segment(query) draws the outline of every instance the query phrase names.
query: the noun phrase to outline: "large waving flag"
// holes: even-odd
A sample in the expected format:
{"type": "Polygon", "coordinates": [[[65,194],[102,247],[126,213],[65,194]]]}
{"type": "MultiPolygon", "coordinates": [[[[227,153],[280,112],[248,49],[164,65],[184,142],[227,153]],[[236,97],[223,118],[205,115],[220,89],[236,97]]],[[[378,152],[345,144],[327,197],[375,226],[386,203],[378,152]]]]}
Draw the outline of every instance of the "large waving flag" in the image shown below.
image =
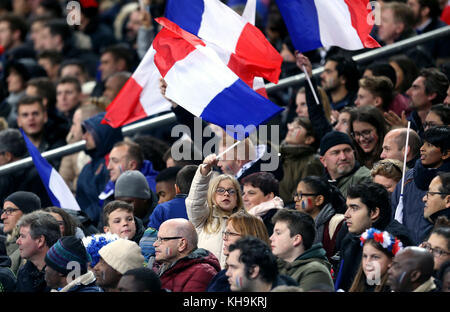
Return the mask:
{"type": "Polygon", "coordinates": [[[20,129],[25,141],[28,150],[42,181],[54,206],[77,211],[81,209],[69,188],[57,171],[49,164],[45,158],[43,158],[37,148],[30,141],[22,129],[20,129]]]}
{"type": "Polygon", "coordinates": [[[242,17],[225,4],[218,0],[168,0],[166,8],[166,17],[171,21],[177,24],[184,30],[201,38],[205,43],[214,49],[225,63],[245,82],[252,87],[254,77],[262,77],[274,83],[277,83],[281,72],[282,57],[265,37],[263,33],[250,22],[242,17]]]}
{"type": "MultiPolygon", "coordinates": [[[[217,52],[223,62],[251,87],[255,76],[263,77],[272,82],[277,83],[281,70],[282,57],[270,44],[262,33],[254,26],[218,0],[169,0],[166,6],[166,16],[185,30],[200,37],[217,52]]],[[[148,116],[170,110],[171,104],[161,96],[159,89],[159,80],[161,76],[155,66],[154,59],[155,51],[152,45],[133,74],[113,101],[108,105],[103,123],[107,123],[114,127],[118,127],[139,120],[148,116]]],[[[261,89],[263,84],[261,80],[255,83],[255,89],[261,89]]],[[[264,95],[264,90],[258,92],[264,95]]]]}
{"type": "Polygon", "coordinates": [[[368,9],[369,0],[275,0],[282,15],[295,48],[301,52],[304,52],[323,47],[337,46],[349,50],[356,50],[364,48],[375,48],[381,46],[369,35],[373,26],[369,23],[367,18],[371,11],[371,8],[368,9]]]}
{"type": "Polygon", "coordinates": [[[157,18],[157,22],[164,26],[154,40],[153,45],[156,52],[154,57],[156,66],[167,83],[166,96],[182,106],[196,116],[221,127],[227,131],[227,126],[234,126],[235,131],[227,132],[239,140],[245,137],[259,125],[269,120],[283,110],[282,109],[254,91],[224,64],[214,50],[209,47],[199,38],[185,31],[175,24],[165,18],[157,18]]]}

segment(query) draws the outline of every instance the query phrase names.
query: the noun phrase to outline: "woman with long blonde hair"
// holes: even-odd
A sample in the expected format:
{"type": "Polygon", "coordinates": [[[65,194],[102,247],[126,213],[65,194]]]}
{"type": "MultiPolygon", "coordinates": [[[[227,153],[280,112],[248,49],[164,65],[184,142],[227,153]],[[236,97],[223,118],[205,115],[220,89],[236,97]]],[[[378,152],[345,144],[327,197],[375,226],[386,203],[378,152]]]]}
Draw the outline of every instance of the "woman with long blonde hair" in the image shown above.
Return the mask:
{"type": "Polygon", "coordinates": [[[218,258],[222,268],[224,267],[226,257],[223,253],[223,243],[222,233],[225,229],[228,218],[234,213],[240,210],[244,210],[240,186],[238,181],[232,175],[223,174],[215,177],[211,167],[218,163],[215,153],[206,157],[202,164],[199,167],[193,179],[189,193],[186,199],[186,206],[188,218],[196,228],[198,236],[198,247],[206,249],[210,251],[218,258]]]}

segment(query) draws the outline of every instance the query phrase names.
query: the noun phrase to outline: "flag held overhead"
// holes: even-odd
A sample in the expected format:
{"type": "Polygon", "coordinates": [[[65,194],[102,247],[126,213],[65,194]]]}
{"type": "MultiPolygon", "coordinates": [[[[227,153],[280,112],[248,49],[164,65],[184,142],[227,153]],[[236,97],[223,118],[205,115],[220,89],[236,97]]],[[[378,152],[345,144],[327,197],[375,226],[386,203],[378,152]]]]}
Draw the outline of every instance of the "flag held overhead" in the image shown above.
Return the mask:
{"type": "Polygon", "coordinates": [[[157,18],[157,22],[164,26],[154,40],[153,45],[156,52],[154,57],[156,65],[168,85],[166,92],[166,96],[186,109],[196,116],[221,127],[226,130],[237,129],[242,126],[239,131],[228,133],[236,138],[241,139],[247,136],[259,125],[269,120],[279,113],[282,109],[254,91],[224,64],[214,50],[205,45],[203,41],[182,29],[177,25],[165,18],[157,18]]]}

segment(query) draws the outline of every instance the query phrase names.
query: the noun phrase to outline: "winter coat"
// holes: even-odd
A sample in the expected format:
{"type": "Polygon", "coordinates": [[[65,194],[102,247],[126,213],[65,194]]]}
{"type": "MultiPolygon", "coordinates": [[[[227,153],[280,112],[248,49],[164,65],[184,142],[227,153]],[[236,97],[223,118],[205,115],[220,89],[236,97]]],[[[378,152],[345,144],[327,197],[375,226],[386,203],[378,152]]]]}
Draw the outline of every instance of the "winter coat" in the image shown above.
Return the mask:
{"type": "MultiPolygon", "coordinates": [[[[217,207],[208,208],[207,199],[207,195],[209,183],[214,171],[210,171],[205,177],[200,173],[201,164],[198,168],[193,179],[188,196],[185,201],[188,218],[191,223],[195,226],[198,236],[198,247],[203,248],[210,251],[217,257],[222,268],[225,266],[226,257],[223,253],[223,240],[222,233],[226,228],[226,223],[229,217],[228,215],[222,214],[217,210],[221,209],[217,207]],[[212,208],[212,221],[209,227],[213,229],[218,228],[217,232],[210,233],[205,230],[210,212],[212,208]]],[[[237,211],[236,207],[233,212],[233,213],[237,211]]]]}
{"type": "Polygon", "coordinates": [[[47,285],[45,279],[45,269],[40,271],[37,268],[31,261],[27,261],[23,267],[19,269],[17,276],[16,292],[48,292],[51,290],[47,285]]]}
{"type": "MultiPolygon", "coordinates": [[[[334,184],[341,192],[346,199],[348,190],[352,185],[370,181],[372,180],[371,174],[369,169],[364,166],[360,166],[356,160],[355,162],[355,167],[350,173],[335,180],[329,180],[330,183],[334,183],[334,184]]],[[[328,179],[330,178],[327,172],[327,175],[328,179]]]]}
{"type": "Polygon", "coordinates": [[[272,235],[274,226],[271,221],[271,219],[278,210],[284,208],[284,204],[282,199],[277,196],[272,199],[268,201],[263,202],[251,208],[248,212],[250,214],[259,217],[264,223],[267,229],[269,237],[272,235]]]}
{"type": "Polygon", "coordinates": [[[277,260],[279,273],[287,275],[293,278],[304,291],[308,291],[316,288],[319,284],[328,285],[333,289],[333,283],[330,272],[331,266],[326,257],[326,253],[320,242],[311,246],[311,248],[307,250],[293,261],[294,262],[289,263],[279,258],[277,260]]]}
{"type": "Polygon", "coordinates": [[[236,179],[240,182],[243,178],[253,173],[264,171],[267,171],[272,173],[278,181],[282,181],[284,174],[283,167],[272,157],[278,157],[278,152],[275,152],[273,146],[270,154],[268,151],[268,145],[261,144],[256,146],[256,159],[245,164],[241,168],[236,175],[236,179]],[[273,171],[268,169],[276,164],[277,164],[276,168],[273,171]]]}
{"type": "Polygon", "coordinates": [[[155,249],[153,245],[157,238],[158,231],[152,227],[148,227],[144,232],[142,237],[139,242],[139,245],[141,249],[141,252],[145,259],[145,262],[149,264],[148,266],[151,267],[153,263],[155,255],[155,249]]]}
{"type": "Polygon", "coordinates": [[[75,279],[71,282],[66,285],[66,286],[59,290],[52,289],[51,291],[54,292],[103,292],[103,291],[100,287],[96,285],[96,280],[95,276],[93,272],[88,270],[87,273],[84,274],[75,279]]]}
{"type": "Polygon", "coordinates": [[[136,232],[133,238],[130,239],[138,244],[139,244],[140,241],[145,231],[145,228],[141,219],[137,217],[134,217],[134,219],[136,227],[136,232]]]}
{"type": "Polygon", "coordinates": [[[412,291],[414,292],[436,292],[437,288],[433,277],[430,277],[429,279],[412,291]]]}
{"type": "MultiPolygon", "coordinates": [[[[423,167],[420,159],[418,159],[414,167],[407,172],[405,176],[403,199],[403,225],[408,229],[414,245],[418,245],[424,241],[433,227],[433,224],[424,218],[424,203],[422,200],[427,191],[432,179],[436,176],[438,171],[450,172],[450,161],[445,162],[442,166],[436,169],[430,169],[423,167]]],[[[399,203],[401,188],[401,180],[397,185],[391,196],[391,204],[393,216],[399,203]]]]}
{"type": "Polygon", "coordinates": [[[109,173],[105,159],[106,156],[115,144],[123,139],[121,128],[113,128],[107,125],[100,123],[106,113],[100,113],[83,122],[83,127],[93,135],[96,147],[85,152],[92,158],[91,162],[84,166],[80,174],[77,182],[76,199],[80,206],[81,210],[85,212],[92,221],[97,224],[101,217],[102,213],[102,208],[99,204],[98,195],[101,193],[109,179],[109,173]]]}
{"type": "Polygon", "coordinates": [[[285,203],[293,202],[293,194],[296,190],[298,182],[305,177],[313,175],[320,176],[323,172],[324,169],[315,150],[311,146],[305,145],[298,145],[282,144],[280,147],[281,158],[284,174],[283,178],[279,184],[279,188],[280,196],[285,203]]]}
{"type": "Polygon", "coordinates": [[[148,226],[158,230],[160,226],[164,221],[175,218],[181,218],[188,219],[186,208],[185,200],[187,196],[186,194],[177,194],[174,199],[168,201],[157,205],[153,211],[150,217],[150,222],[149,220],[148,226]]]}
{"type": "Polygon", "coordinates": [[[215,276],[220,269],[220,265],[218,260],[213,254],[206,250],[201,248],[197,248],[185,257],[178,260],[167,268],[162,267],[159,273],[162,288],[170,290],[174,292],[201,292],[205,291],[212,278],[215,276]]]}
{"type": "MultiPolygon", "coordinates": [[[[3,292],[12,292],[15,290],[16,286],[16,277],[12,270],[10,269],[11,261],[9,257],[5,254],[0,254],[0,293],[3,292]]],[[[5,251],[4,249],[3,252],[5,251]]]]}
{"type": "Polygon", "coordinates": [[[323,248],[325,249],[327,258],[330,259],[336,252],[335,248],[336,238],[339,231],[343,223],[344,219],[344,215],[340,214],[337,214],[335,210],[329,202],[321,209],[319,213],[316,217],[314,221],[315,221],[316,232],[315,236],[314,243],[322,243],[323,248]]]}
{"type": "MultiPolygon", "coordinates": [[[[337,276],[335,283],[335,290],[342,289],[347,292],[350,288],[361,262],[362,254],[362,248],[360,238],[360,234],[355,234],[348,232],[347,226],[343,224],[341,231],[347,233],[343,239],[339,247],[339,266],[337,276]]],[[[395,237],[397,237],[402,243],[404,247],[412,245],[411,239],[407,230],[404,226],[395,220],[393,220],[383,229],[379,229],[379,230],[388,232],[395,237]]]]}

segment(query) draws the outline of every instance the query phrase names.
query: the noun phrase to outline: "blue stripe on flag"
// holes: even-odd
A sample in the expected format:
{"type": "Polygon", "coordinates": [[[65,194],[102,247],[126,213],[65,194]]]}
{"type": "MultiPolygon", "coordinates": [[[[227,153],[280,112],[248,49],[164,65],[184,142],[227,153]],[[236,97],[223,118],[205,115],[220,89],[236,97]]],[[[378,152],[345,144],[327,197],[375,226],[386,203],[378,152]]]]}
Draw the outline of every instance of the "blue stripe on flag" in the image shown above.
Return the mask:
{"type": "Polygon", "coordinates": [[[316,49],[323,46],[323,45],[320,39],[320,33],[318,16],[314,0],[276,0],[277,5],[286,25],[295,49],[301,52],[305,52],[316,49]]]}
{"type": "Polygon", "coordinates": [[[47,161],[47,160],[43,158],[37,148],[33,145],[24,132],[22,128],[19,128],[23,136],[28,150],[43,183],[52,202],[54,206],[60,207],[60,203],[53,193],[49,188],[50,177],[52,172],[53,168],[47,161]]]}
{"type": "Polygon", "coordinates": [[[203,119],[219,126],[225,129],[227,125],[235,126],[242,125],[243,128],[234,133],[227,133],[239,140],[246,137],[261,124],[263,124],[271,119],[284,109],[276,105],[247,86],[242,80],[239,79],[230,86],[218,94],[205,108],[200,116],[203,119]],[[250,128],[253,124],[255,128],[250,128]]]}
{"type": "Polygon", "coordinates": [[[167,2],[165,14],[168,19],[175,23],[183,29],[195,35],[197,35],[201,26],[202,18],[204,10],[204,0],[168,0],[167,2]]]}

